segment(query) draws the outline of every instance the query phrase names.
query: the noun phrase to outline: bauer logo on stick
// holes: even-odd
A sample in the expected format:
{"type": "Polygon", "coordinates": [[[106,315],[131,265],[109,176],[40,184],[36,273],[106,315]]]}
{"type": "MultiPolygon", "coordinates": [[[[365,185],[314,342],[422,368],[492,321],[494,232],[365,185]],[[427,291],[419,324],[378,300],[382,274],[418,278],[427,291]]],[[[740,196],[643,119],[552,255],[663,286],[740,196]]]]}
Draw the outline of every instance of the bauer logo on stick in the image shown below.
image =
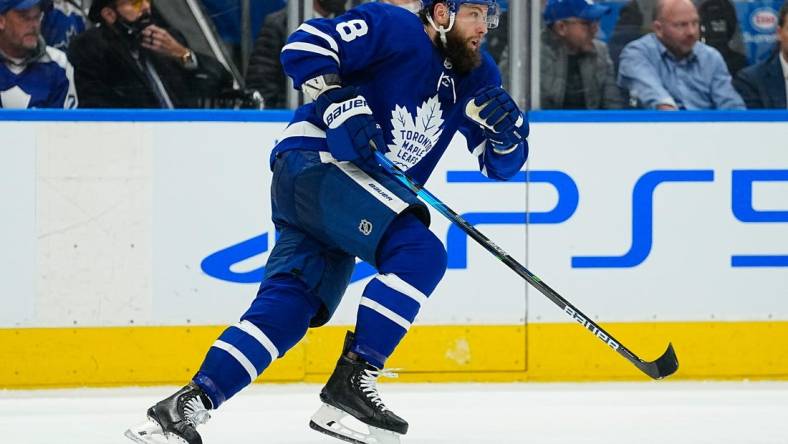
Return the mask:
{"type": "Polygon", "coordinates": [[[602,340],[608,345],[615,350],[619,349],[619,344],[611,338],[587,319],[567,305],[564,310],[567,314],[574,318],[578,323],[586,328],[602,340]]]}

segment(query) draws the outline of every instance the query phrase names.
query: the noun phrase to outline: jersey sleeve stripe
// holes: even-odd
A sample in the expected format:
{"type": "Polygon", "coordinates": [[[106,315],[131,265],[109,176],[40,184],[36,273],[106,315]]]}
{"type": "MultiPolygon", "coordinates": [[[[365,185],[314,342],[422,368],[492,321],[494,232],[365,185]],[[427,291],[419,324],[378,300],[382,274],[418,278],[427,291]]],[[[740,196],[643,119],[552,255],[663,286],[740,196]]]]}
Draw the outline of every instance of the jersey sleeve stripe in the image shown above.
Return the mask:
{"type": "Polygon", "coordinates": [[[279,138],[278,137],[277,143],[289,138],[300,137],[320,138],[325,139],[326,137],[325,131],[311,123],[306,121],[299,122],[296,122],[288,126],[279,138]]]}
{"type": "Polygon", "coordinates": [[[327,42],[330,46],[334,52],[339,53],[339,48],[336,40],[329,35],[311,25],[307,23],[303,23],[297,30],[303,31],[305,32],[321,38],[327,42]]]}
{"type": "Polygon", "coordinates": [[[339,64],[340,60],[336,53],[323,47],[313,44],[301,42],[295,42],[287,44],[283,47],[282,52],[291,50],[296,51],[302,51],[309,52],[331,57],[339,64]]]}

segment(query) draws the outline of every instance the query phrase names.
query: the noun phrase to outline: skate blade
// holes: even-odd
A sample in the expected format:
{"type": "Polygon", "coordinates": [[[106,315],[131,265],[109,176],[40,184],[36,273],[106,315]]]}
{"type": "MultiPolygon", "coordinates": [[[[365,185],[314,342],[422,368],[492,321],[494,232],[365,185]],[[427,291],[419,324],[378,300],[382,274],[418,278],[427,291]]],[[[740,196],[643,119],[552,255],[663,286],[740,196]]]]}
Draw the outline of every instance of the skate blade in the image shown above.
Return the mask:
{"type": "Polygon", "coordinates": [[[400,444],[400,435],[391,431],[367,425],[358,420],[347,413],[332,406],[325,404],[313,415],[309,425],[312,429],[337,439],[356,444],[400,444]],[[365,433],[361,430],[365,428],[369,431],[365,433]],[[352,428],[348,423],[348,422],[353,424],[352,428]]]}
{"type": "Polygon", "coordinates": [[[150,418],[149,417],[147,421],[134,427],[129,428],[124,434],[125,437],[139,444],[171,444],[179,443],[187,444],[183,440],[173,436],[174,440],[169,440],[158,423],[150,418]]]}

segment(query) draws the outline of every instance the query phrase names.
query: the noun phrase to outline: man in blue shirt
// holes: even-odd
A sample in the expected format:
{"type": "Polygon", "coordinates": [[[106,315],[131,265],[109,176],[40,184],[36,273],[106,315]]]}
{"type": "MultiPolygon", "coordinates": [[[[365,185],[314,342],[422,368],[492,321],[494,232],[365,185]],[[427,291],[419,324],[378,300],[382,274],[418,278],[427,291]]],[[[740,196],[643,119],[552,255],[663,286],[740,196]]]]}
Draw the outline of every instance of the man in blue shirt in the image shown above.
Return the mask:
{"type": "Polygon", "coordinates": [[[629,91],[631,99],[641,107],[658,110],[745,109],[744,102],[732,86],[731,77],[720,53],[715,49],[699,41],[699,16],[696,8],[690,0],[658,0],[655,9],[655,19],[652,25],[654,32],[630,43],[622,50],[618,76],[618,84],[629,91]]]}
{"type": "Polygon", "coordinates": [[[0,0],[0,108],[76,108],[77,98],[73,80],[73,70],[64,53],[46,45],[40,34],[43,11],[51,5],[48,1],[36,0],[0,0]]]}

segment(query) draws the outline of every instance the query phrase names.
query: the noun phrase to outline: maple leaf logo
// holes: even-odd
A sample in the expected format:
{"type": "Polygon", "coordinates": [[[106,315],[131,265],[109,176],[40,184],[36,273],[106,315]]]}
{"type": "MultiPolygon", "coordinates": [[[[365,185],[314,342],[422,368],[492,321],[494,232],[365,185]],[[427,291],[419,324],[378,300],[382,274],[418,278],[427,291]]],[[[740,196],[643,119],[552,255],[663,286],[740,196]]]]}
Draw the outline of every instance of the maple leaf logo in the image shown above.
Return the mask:
{"type": "Polygon", "coordinates": [[[4,91],[0,91],[0,104],[2,108],[24,109],[28,108],[32,98],[32,96],[17,86],[16,86],[4,91]]]}
{"type": "Polygon", "coordinates": [[[444,121],[442,117],[443,113],[440,102],[437,95],[423,102],[422,106],[417,107],[415,119],[407,109],[398,105],[392,112],[392,142],[389,146],[388,158],[403,170],[407,170],[421,160],[436,144],[441,134],[444,121]]]}

